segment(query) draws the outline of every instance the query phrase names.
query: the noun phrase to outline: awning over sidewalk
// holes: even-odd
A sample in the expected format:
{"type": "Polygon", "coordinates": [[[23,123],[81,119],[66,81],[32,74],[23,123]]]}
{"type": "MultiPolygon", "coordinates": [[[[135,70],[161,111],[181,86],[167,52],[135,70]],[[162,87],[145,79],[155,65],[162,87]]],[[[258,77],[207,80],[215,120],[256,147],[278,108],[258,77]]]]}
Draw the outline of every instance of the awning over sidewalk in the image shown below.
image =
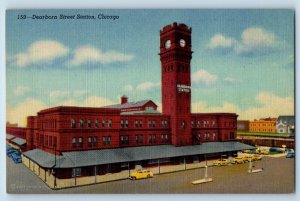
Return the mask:
{"type": "Polygon", "coordinates": [[[10,140],[14,138],[15,138],[15,136],[10,134],[6,134],[6,139],[10,140]]]}
{"type": "Polygon", "coordinates": [[[11,141],[16,144],[21,146],[25,144],[26,144],[26,140],[21,138],[15,137],[17,138],[12,139],[11,141]]]}
{"type": "MultiPolygon", "coordinates": [[[[177,147],[170,145],[146,146],[135,147],[131,147],[112,149],[104,149],[84,151],[63,152],[61,156],[56,156],[56,168],[69,168],[89,166],[126,162],[145,160],[164,158],[205,154],[218,153],[233,151],[238,151],[246,149],[253,149],[254,147],[249,145],[243,144],[239,142],[208,142],[200,145],[196,145],[177,147]]],[[[23,153],[24,156],[35,162],[41,166],[47,168],[52,168],[55,163],[55,157],[54,155],[39,149],[35,149],[23,153]]]]}

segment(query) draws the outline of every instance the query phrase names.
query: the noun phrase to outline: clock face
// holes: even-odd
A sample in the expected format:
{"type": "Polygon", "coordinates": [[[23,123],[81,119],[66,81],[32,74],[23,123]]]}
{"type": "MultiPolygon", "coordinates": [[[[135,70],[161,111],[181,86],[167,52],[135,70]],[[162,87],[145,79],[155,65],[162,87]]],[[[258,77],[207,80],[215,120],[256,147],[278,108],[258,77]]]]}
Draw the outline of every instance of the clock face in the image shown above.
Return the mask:
{"type": "Polygon", "coordinates": [[[185,47],[186,43],[184,39],[180,39],[179,43],[180,41],[180,46],[183,47],[185,47]]]}
{"type": "Polygon", "coordinates": [[[169,40],[168,39],[165,43],[165,48],[167,49],[171,47],[171,41],[169,40]]]}

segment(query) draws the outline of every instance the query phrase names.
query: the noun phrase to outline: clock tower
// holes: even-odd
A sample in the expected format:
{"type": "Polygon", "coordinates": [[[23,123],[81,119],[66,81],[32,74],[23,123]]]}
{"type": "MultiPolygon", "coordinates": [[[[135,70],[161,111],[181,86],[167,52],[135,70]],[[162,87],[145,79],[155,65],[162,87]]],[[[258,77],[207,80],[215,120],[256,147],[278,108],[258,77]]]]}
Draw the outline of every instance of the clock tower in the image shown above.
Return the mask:
{"type": "Polygon", "coordinates": [[[171,119],[170,123],[172,135],[172,144],[176,146],[191,145],[192,143],[191,125],[191,87],[190,64],[192,56],[191,45],[191,28],[184,24],[173,23],[173,24],[165,26],[160,32],[160,54],[161,66],[162,106],[162,110],[164,114],[170,115],[171,119]]]}

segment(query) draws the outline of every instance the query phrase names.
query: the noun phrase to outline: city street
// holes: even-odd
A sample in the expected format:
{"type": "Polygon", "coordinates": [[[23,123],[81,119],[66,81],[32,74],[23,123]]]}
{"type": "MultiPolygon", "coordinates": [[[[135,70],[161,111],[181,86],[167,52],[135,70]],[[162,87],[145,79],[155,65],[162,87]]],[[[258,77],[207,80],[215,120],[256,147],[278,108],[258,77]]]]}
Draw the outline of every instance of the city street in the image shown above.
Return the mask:
{"type": "Polygon", "coordinates": [[[249,163],[238,165],[233,165],[217,167],[209,167],[209,177],[213,177],[213,182],[197,185],[192,185],[191,182],[203,177],[205,169],[197,169],[159,175],[155,175],[150,179],[132,181],[130,180],[124,180],[73,188],[58,190],[51,190],[35,175],[22,164],[15,164],[7,157],[7,193],[81,193],[106,193],[110,194],[133,193],[163,193],[167,194],[182,193],[290,193],[294,192],[295,187],[294,180],[294,159],[282,157],[263,157],[262,161],[253,162],[254,168],[264,168],[264,172],[249,174],[247,171],[249,167],[249,163]]]}

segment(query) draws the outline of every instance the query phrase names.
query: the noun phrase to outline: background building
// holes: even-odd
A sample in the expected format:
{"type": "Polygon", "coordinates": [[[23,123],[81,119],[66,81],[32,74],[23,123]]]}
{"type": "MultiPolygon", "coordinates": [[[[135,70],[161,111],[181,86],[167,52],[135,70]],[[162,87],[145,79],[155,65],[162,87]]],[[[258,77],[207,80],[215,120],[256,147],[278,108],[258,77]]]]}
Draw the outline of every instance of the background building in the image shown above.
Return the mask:
{"type": "Polygon", "coordinates": [[[277,118],[273,118],[269,117],[270,118],[262,118],[258,120],[254,119],[254,121],[250,121],[249,126],[249,131],[252,132],[256,132],[271,133],[275,133],[276,131],[276,122],[277,118]]]}
{"type": "Polygon", "coordinates": [[[287,116],[281,115],[283,116],[279,116],[276,122],[276,132],[279,133],[287,133],[294,137],[295,133],[295,117],[290,115],[288,116],[287,116]]]}

